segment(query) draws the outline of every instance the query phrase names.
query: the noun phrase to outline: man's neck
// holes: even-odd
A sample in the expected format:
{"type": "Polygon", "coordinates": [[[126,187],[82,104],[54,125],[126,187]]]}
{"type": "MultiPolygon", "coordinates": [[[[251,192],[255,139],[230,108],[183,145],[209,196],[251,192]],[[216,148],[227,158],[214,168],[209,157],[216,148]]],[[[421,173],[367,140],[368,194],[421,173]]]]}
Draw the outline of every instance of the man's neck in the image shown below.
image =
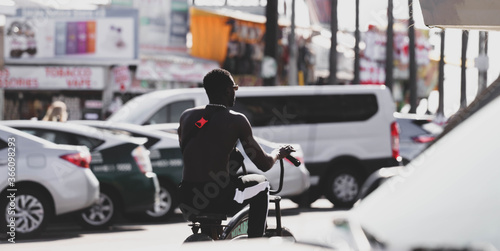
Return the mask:
{"type": "Polygon", "coordinates": [[[211,103],[206,106],[218,107],[221,107],[227,109],[227,106],[222,104],[215,103],[211,103]]]}

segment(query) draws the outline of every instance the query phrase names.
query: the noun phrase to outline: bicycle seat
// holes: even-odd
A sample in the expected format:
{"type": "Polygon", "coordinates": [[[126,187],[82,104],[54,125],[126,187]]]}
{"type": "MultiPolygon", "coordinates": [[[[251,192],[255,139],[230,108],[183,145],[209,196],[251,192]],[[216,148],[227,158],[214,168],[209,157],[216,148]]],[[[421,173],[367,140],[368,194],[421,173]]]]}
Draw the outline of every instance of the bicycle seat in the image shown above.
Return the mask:
{"type": "Polygon", "coordinates": [[[227,218],[226,214],[208,213],[201,213],[197,215],[192,215],[189,220],[193,222],[208,221],[206,220],[213,221],[222,221],[227,219],[227,218]]]}

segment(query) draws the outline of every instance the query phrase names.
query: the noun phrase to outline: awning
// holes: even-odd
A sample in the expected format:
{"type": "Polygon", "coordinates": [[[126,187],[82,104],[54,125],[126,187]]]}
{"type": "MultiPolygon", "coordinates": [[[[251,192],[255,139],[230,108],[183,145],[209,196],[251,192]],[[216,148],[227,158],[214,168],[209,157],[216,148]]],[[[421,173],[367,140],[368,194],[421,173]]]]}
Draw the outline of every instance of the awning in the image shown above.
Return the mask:
{"type": "Polygon", "coordinates": [[[500,1],[496,0],[419,0],[424,20],[425,25],[432,27],[465,29],[488,30],[500,30],[500,18],[498,18],[498,14],[500,11],[500,1]]]}
{"type": "Polygon", "coordinates": [[[172,82],[195,83],[202,83],[204,75],[211,70],[220,67],[218,63],[214,61],[193,57],[187,54],[183,55],[175,55],[153,56],[142,56],[136,72],[136,78],[140,80],[168,81],[172,82]]]}

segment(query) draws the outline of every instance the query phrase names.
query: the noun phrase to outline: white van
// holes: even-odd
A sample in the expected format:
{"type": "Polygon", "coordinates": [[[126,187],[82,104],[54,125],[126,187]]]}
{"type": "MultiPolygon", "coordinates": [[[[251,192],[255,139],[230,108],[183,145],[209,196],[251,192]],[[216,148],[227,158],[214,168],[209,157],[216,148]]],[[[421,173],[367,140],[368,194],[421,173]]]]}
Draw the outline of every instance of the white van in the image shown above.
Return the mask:
{"type": "MultiPolygon", "coordinates": [[[[242,87],[236,93],[236,105],[231,109],[245,114],[252,126],[255,135],[274,142],[300,143],[304,152],[304,160],[311,175],[311,188],[306,199],[302,198],[302,202],[311,203],[323,194],[337,207],[351,207],[355,201],[363,181],[369,174],[382,167],[398,165],[400,161],[398,144],[399,132],[394,116],[395,105],[390,92],[385,86],[287,86],[265,87],[242,87]]],[[[208,99],[203,88],[157,91],[139,96],[128,102],[107,120],[125,122],[143,125],[178,122],[181,114],[185,109],[208,104],[208,99]]]]}

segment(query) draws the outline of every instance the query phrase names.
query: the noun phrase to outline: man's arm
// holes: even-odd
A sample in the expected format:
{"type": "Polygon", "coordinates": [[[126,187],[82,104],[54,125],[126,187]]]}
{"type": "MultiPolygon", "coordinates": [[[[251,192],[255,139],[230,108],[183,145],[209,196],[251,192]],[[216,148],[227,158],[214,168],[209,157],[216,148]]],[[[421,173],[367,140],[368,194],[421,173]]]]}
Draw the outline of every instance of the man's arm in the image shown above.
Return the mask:
{"type": "Polygon", "coordinates": [[[270,169],[278,159],[282,159],[290,154],[290,152],[294,151],[293,148],[288,147],[281,147],[280,149],[276,149],[270,154],[266,153],[255,139],[253,135],[252,129],[247,119],[242,115],[239,120],[240,134],[239,138],[243,146],[244,150],[247,155],[256,166],[261,170],[265,172],[270,169]]]}

